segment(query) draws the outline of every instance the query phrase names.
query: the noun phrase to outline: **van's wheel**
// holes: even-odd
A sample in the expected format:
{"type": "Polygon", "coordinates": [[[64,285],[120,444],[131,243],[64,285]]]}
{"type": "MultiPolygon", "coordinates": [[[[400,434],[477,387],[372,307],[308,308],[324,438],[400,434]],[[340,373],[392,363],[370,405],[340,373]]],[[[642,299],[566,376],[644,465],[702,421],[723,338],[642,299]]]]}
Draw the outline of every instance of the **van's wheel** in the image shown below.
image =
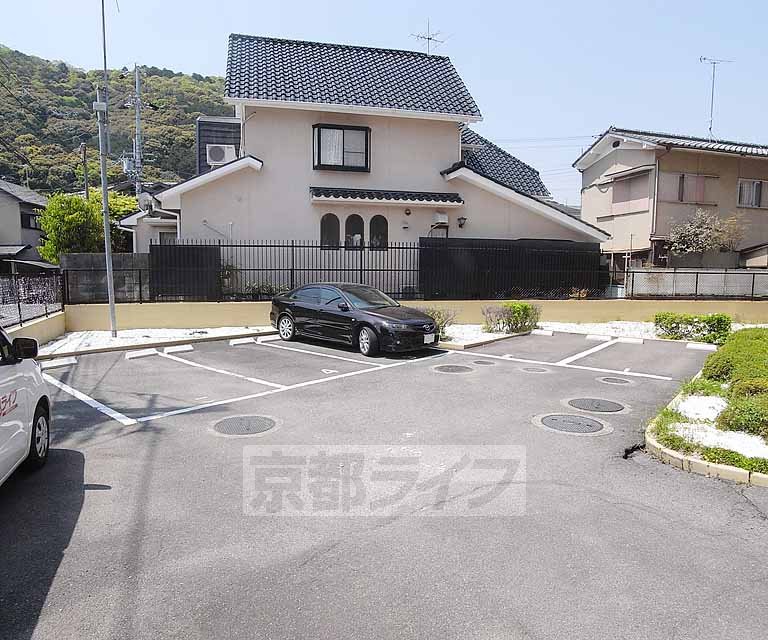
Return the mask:
{"type": "Polygon", "coordinates": [[[370,327],[362,327],[358,336],[358,346],[361,354],[369,357],[374,356],[379,352],[379,341],[375,332],[370,327]]]}
{"type": "Polygon", "coordinates": [[[291,317],[287,315],[282,315],[278,321],[278,332],[281,339],[285,341],[292,341],[295,337],[295,324],[291,317]]]}
{"type": "Polygon", "coordinates": [[[28,456],[25,462],[25,467],[30,470],[39,469],[46,463],[48,456],[50,440],[49,421],[49,413],[43,404],[37,406],[34,416],[28,456]]]}

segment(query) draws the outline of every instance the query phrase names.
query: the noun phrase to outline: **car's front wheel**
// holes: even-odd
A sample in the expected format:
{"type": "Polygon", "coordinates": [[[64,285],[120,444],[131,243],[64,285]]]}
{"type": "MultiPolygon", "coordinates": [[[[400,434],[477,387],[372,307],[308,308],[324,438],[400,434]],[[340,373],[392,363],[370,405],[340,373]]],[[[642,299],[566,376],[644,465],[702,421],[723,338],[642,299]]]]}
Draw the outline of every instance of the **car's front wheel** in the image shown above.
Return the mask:
{"type": "Polygon", "coordinates": [[[295,324],[291,317],[287,315],[282,315],[278,321],[278,332],[281,339],[285,341],[292,341],[295,337],[295,324]]]}
{"type": "Polygon", "coordinates": [[[369,357],[377,354],[379,350],[379,341],[375,332],[370,327],[362,327],[358,336],[358,346],[361,354],[369,357]]]}
{"type": "Polygon", "coordinates": [[[50,439],[48,410],[42,404],[37,407],[34,415],[29,452],[25,464],[27,468],[32,470],[37,469],[43,466],[47,460],[48,456],[50,439]]]}

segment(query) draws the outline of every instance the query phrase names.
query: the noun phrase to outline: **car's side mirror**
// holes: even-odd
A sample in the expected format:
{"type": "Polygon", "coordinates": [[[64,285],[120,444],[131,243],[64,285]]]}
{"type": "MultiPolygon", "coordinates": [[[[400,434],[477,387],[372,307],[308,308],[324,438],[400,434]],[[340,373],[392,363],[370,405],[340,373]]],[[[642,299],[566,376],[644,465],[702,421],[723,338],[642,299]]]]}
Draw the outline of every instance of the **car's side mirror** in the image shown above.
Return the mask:
{"type": "Polygon", "coordinates": [[[342,302],[338,303],[338,309],[344,312],[348,312],[350,309],[347,303],[345,302],[342,302]]]}
{"type": "Polygon", "coordinates": [[[15,338],[12,343],[12,353],[14,357],[20,360],[29,359],[35,359],[38,355],[38,343],[36,339],[20,337],[21,338],[15,338]]]}

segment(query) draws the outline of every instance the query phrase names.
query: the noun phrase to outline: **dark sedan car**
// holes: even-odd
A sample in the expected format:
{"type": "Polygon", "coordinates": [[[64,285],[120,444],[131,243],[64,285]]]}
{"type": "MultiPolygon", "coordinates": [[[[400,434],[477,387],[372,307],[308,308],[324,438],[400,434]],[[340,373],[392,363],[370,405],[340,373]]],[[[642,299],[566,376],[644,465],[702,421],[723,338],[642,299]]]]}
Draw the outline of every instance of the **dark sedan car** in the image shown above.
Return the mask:
{"type": "Polygon", "coordinates": [[[300,335],[357,346],[363,355],[372,356],[379,351],[409,351],[421,349],[434,345],[437,341],[436,326],[432,318],[414,308],[404,307],[377,289],[365,285],[317,283],[303,286],[273,298],[270,318],[272,326],[276,328],[282,340],[291,340],[300,335]]]}

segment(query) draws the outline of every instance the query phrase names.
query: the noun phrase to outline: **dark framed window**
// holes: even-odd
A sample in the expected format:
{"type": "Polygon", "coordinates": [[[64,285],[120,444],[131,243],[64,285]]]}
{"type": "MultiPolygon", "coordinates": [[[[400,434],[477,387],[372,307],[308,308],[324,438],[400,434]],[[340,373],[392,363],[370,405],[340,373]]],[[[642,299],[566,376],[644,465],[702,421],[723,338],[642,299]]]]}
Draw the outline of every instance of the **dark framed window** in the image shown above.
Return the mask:
{"type": "Polygon", "coordinates": [[[321,293],[320,304],[326,306],[336,306],[338,303],[343,301],[343,298],[338,290],[327,288],[322,288],[321,293]]]}
{"type": "Polygon", "coordinates": [[[376,215],[371,218],[369,226],[369,245],[371,249],[386,250],[388,247],[388,221],[383,215],[376,215]]]}
{"type": "Polygon", "coordinates": [[[313,159],[314,170],[332,170],[370,172],[370,128],[357,126],[322,124],[314,124],[313,129],[313,144],[314,150],[313,159]]]}
{"type": "Polygon", "coordinates": [[[346,218],[345,225],[345,249],[361,249],[364,244],[364,223],[362,217],[357,214],[352,214],[346,218]]]}
{"type": "Polygon", "coordinates": [[[296,291],[291,297],[291,298],[300,302],[315,304],[320,304],[321,296],[321,288],[317,287],[313,287],[304,287],[296,291]]]}
{"type": "Polygon", "coordinates": [[[322,249],[338,249],[340,245],[340,223],[338,217],[331,213],[327,213],[321,217],[320,226],[320,243],[322,249]]]}
{"type": "Polygon", "coordinates": [[[41,230],[40,219],[39,215],[30,213],[21,213],[21,227],[27,229],[41,230]]]}
{"type": "Polygon", "coordinates": [[[159,231],[158,236],[160,246],[161,245],[171,245],[176,244],[177,237],[177,233],[174,231],[159,231]]]}

